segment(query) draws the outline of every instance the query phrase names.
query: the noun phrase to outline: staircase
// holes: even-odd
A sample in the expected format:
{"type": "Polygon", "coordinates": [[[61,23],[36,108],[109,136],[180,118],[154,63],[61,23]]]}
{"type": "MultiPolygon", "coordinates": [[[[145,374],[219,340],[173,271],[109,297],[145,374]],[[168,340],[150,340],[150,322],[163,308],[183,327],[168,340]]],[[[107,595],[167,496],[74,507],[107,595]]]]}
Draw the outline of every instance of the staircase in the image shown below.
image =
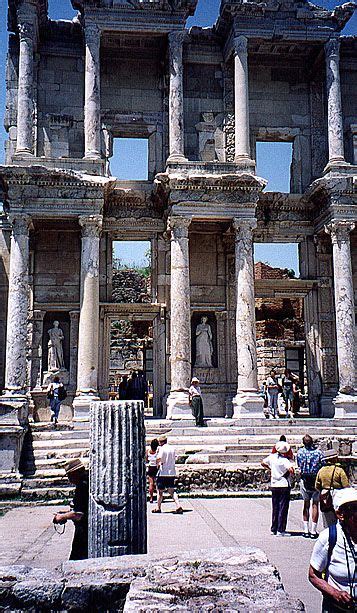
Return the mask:
{"type": "MultiPolygon", "coordinates": [[[[168,440],[176,447],[180,489],[190,491],[204,489],[218,489],[223,482],[222,488],[235,489],[239,486],[229,484],[234,472],[244,475],[240,483],[250,484],[254,475],[263,488],[267,489],[267,475],[260,465],[261,460],[269,453],[281,434],[285,434],[295,453],[301,444],[302,436],[306,433],[312,435],[322,448],[334,447],[338,449],[341,460],[353,465],[357,457],[352,455],[352,443],[357,440],[357,421],[352,419],[322,419],[299,418],[274,421],[259,419],[230,420],[224,419],[207,419],[207,428],[196,428],[191,421],[180,422],[152,419],[146,421],[147,442],[163,433],[168,433],[168,440]]],[[[89,438],[88,421],[77,424],[69,423],[59,424],[56,429],[51,423],[32,423],[25,450],[24,476],[21,493],[22,499],[67,499],[71,497],[73,490],[66,477],[63,466],[66,460],[73,457],[82,457],[85,463],[89,463],[89,438]]]]}

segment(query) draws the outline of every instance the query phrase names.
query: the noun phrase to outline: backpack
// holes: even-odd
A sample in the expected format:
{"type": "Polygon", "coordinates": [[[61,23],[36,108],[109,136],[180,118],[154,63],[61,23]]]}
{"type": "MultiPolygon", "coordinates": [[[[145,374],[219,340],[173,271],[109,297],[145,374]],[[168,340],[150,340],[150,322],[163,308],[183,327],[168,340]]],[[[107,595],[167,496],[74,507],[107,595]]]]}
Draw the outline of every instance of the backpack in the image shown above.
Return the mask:
{"type": "Polygon", "coordinates": [[[58,399],[61,401],[65,400],[65,399],[67,396],[67,392],[64,386],[62,385],[61,385],[58,390],[58,399]]]}
{"type": "Polygon", "coordinates": [[[331,560],[332,554],[337,541],[337,524],[333,524],[329,526],[328,552],[328,555],[326,567],[323,574],[323,578],[327,581],[328,575],[328,571],[331,560]]]}

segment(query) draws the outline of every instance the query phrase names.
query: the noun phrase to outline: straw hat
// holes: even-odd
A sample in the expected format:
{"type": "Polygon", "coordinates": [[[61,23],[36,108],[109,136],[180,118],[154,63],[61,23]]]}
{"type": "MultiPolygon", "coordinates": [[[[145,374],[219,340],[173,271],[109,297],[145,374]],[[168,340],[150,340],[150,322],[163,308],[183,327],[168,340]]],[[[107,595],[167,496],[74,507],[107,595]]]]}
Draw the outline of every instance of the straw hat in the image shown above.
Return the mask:
{"type": "Polygon", "coordinates": [[[165,434],[161,435],[158,438],[159,443],[163,443],[167,442],[167,435],[165,434]]]}
{"type": "Polygon", "coordinates": [[[290,446],[287,442],[281,441],[280,441],[276,443],[275,447],[277,452],[281,454],[284,454],[289,452],[290,450],[290,446]]]}

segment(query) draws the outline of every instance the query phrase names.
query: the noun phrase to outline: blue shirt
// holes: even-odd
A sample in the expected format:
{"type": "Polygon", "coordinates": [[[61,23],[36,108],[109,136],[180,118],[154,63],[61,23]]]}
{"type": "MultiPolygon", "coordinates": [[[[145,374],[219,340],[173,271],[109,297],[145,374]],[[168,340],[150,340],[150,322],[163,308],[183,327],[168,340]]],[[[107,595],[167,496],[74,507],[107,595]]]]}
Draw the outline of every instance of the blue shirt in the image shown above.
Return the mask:
{"type": "Polygon", "coordinates": [[[297,463],[300,469],[302,474],[317,474],[319,470],[325,463],[324,457],[322,451],[313,447],[309,448],[303,447],[298,450],[297,455],[297,463]]]}

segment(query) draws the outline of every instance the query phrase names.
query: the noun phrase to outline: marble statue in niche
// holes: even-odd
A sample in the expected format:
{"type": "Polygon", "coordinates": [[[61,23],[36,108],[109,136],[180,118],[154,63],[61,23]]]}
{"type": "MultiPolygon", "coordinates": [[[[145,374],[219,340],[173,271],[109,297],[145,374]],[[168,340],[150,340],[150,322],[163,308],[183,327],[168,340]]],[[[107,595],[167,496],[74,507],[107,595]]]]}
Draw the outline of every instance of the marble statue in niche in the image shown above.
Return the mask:
{"type": "Polygon", "coordinates": [[[196,337],[196,354],[195,367],[204,368],[212,368],[213,366],[212,362],[213,348],[213,344],[212,339],[213,339],[211,327],[208,323],[208,319],[205,315],[201,317],[201,322],[197,325],[195,333],[196,337]]]}
{"type": "Polygon", "coordinates": [[[49,338],[48,345],[48,370],[53,372],[65,368],[64,364],[63,349],[63,345],[64,335],[62,330],[59,326],[59,323],[56,319],[53,323],[53,327],[48,331],[49,338]]]}

